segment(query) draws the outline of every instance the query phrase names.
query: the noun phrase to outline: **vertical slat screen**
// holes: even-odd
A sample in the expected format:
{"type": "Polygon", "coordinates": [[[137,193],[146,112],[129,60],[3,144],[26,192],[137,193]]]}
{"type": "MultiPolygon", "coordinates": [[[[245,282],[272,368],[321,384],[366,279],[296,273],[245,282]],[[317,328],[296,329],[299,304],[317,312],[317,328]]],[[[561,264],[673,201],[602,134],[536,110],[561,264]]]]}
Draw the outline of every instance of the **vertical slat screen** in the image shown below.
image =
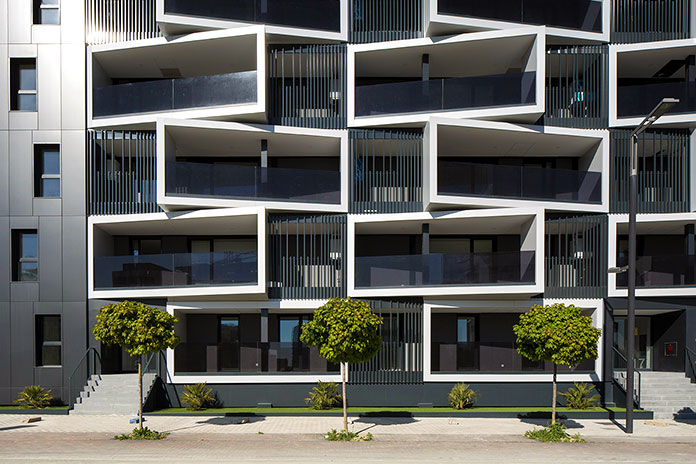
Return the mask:
{"type": "Polygon", "coordinates": [[[346,127],[346,53],[347,49],[345,44],[315,44],[298,46],[272,46],[269,50],[269,102],[268,107],[270,124],[329,129],[341,129],[346,127]]]}
{"type": "Polygon", "coordinates": [[[422,165],[423,161],[422,152],[423,133],[419,131],[391,130],[349,130],[350,170],[350,213],[394,213],[422,211],[422,165]]]}
{"type": "MultiPolygon", "coordinates": [[[[637,182],[638,190],[638,211],[642,213],[672,213],[689,211],[690,165],[689,134],[688,130],[656,130],[642,133],[639,137],[638,150],[639,165],[637,182]]],[[[610,213],[627,213],[629,205],[629,186],[631,143],[631,130],[612,130],[610,134],[611,173],[610,182],[610,213]]]]}
{"type": "Polygon", "coordinates": [[[690,38],[690,15],[691,11],[690,0],[613,0],[611,43],[628,43],[660,41],[690,38]]]}
{"type": "Polygon", "coordinates": [[[346,236],[346,215],[317,215],[299,216],[271,215],[268,220],[269,288],[269,297],[276,299],[325,299],[346,296],[345,276],[346,236]]]}
{"type": "Polygon", "coordinates": [[[350,20],[350,42],[355,43],[365,43],[408,39],[423,37],[423,0],[351,0],[350,20]]]}
{"type": "Polygon", "coordinates": [[[383,340],[383,346],[373,359],[366,363],[351,365],[349,373],[349,383],[354,384],[418,384],[423,382],[423,304],[419,301],[364,300],[369,303],[374,313],[384,318],[386,322],[379,328],[379,333],[383,340]]]}
{"type": "Polygon", "coordinates": [[[608,74],[608,46],[604,45],[590,46],[550,47],[546,53],[546,72],[547,76],[545,124],[557,126],[595,129],[606,128],[608,124],[608,102],[606,93],[608,74]]]}
{"type": "Polygon", "coordinates": [[[86,0],[86,41],[88,45],[112,43],[152,38],[161,36],[156,20],[156,0],[86,0]]]}
{"type": "Polygon", "coordinates": [[[90,215],[102,215],[147,213],[160,211],[156,198],[156,135],[154,131],[88,130],[87,134],[88,194],[88,207],[90,215]]]}
{"type": "Polygon", "coordinates": [[[597,215],[546,219],[545,249],[546,275],[545,297],[560,298],[603,298],[607,296],[607,258],[608,220],[606,215],[597,215]]]}

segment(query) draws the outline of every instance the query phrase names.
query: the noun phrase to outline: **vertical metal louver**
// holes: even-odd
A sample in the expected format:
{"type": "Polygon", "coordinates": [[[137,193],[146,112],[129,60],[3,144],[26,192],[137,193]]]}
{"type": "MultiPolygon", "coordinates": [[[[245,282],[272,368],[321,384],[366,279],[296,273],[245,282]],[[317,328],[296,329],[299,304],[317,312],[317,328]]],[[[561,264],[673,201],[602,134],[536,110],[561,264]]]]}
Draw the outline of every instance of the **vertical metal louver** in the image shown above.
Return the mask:
{"type": "Polygon", "coordinates": [[[350,172],[349,208],[351,213],[393,213],[422,211],[423,159],[423,136],[421,131],[395,130],[349,130],[350,172]]]}
{"type": "Polygon", "coordinates": [[[684,39],[690,37],[690,0],[613,0],[611,39],[611,43],[630,43],[684,39]]]}
{"type": "Polygon", "coordinates": [[[89,130],[87,134],[87,156],[88,214],[97,215],[147,213],[160,211],[156,197],[156,135],[154,131],[89,130]]]}
{"type": "Polygon", "coordinates": [[[350,43],[362,43],[399,40],[423,37],[423,0],[352,0],[350,11],[350,43]]]}
{"type": "MultiPolygon", "coordinates": [[[[642,213],[672,213],[689,211],[690,167],[690,147],[688,130],[658,130],[643,133],[639,136],[638,153],[639,164],[638,168],[638,211],[642,213]]],[[[610,136],[610,213],[627,213],[629,206],[629,188],[631,141],[631,130],[612,130],[610,136]]]]}
{"type": "Polygon", "coordinates": [[[269,102],[268,107],[270,124],[329,129],[341,129],[346,127],[346,44],[316,44],[299,46],[274,46],[269,49],[269,102]]]}
{"type": "Polygon", "coordinates": [[[156,20],[156,0],[86,0],[86,41],[87,45],[120,42],[152,38],[161,36],[156,20]]]}

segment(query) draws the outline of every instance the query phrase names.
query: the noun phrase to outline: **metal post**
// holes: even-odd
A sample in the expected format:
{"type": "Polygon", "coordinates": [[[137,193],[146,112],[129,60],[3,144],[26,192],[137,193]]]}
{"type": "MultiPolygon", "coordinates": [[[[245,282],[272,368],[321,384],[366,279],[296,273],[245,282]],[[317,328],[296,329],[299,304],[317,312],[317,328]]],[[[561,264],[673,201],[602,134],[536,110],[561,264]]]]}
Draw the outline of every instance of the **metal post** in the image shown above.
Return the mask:
{"type": "Polygon", "coordinates": [[[629,257],[628,264],[628,307],[626,332],[627,336],[627,359],[626,400],[626,433],[633,433],[633,414],[634,398],[633,400],[634,380],[635,308],[636,249],[636,224],[637,202],[637,176],[638,162],[637,158],[638,144],[638,134],[633,134],[631,138],[631,167],[629,183],[629,248],[628,253],[629,257]]]}

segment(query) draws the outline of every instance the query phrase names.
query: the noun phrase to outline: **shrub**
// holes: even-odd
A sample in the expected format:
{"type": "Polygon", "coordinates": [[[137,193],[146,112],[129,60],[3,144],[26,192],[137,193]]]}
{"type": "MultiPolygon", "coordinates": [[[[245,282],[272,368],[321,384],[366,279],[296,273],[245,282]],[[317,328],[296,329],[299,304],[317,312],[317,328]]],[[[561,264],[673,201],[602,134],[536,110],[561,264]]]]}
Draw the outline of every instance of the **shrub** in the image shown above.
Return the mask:
{"type": "Polygon", "coordinates": [[[355,432],[337,431],[334,428],[325,435],[325,439],[329,441],[372,441],[373,437],[371,433],[368,433],[362,436],[355,432]]]}
{"type": "Polygon", "coordinates": [[[571,436],[565,431],[566,427],[562,423],[558,422],[550,425],[548,427],[539,429],[535,428],[525,432],[524,436],[531,439],[543,442],[565,442],[578,443],[585,442],[585,440],[581,438],[579,433],[571,436]]]}
{"type": "Polygon", "coordinates": [[[152,430],[147,427],[140,428],[136,427],[131,433],[127,434],[115,435],[114,438],[116,440],[158,440],[166,438],[170,433],[162,433],[152,430]]]}
{"type": "Polygon", "coordinates": [[[45,390],[43,387],[36,385],[25,387],[23,391],[18,394],[18,399],[14,402],[19,404],[21,408],[29,408],[42,409],[50,405],[54,398],[50,394],[52,390],[45,390]]]}
{"type": "Polygon", "coordinates": [[[457,409],[463,409],[472,407],[478,397],[477,391],[472,390],[468,384],[460,383],[454,386],[449,394],[448,399],[452,408],[457,409]]]}
{"type": "Polygon", "coordinates": [[[312,408],[316,410],[325,410],[337,405],[341,402],[342,398],[338,393],[338,385],[334,382],[326,382],[318,381],[317,386],[312,389],[308,398],[305,398],[305,402],[311,405],[312,408]]]}
{"type": "Polygon", "coordinates": [[[182,402],[188,404],[187,409],[195,411],[204,409],[209,405],[216,402],[216,399],[211,388],[207,388],[207,383],[199,383],[191,385],[186,385],[184,389],[184,393],[182,396],[182,402]]]}
{"type": "Polygon", "coordinates": [[[584,383],[580,383],[574,382],[574,387],[570,387],[566,393],[559,393],[566,399],[567,407],[574,409],[589,409],[597,406],[597,402],[600,397],[600,395],[595,392],[595,386],[584,383]]]}

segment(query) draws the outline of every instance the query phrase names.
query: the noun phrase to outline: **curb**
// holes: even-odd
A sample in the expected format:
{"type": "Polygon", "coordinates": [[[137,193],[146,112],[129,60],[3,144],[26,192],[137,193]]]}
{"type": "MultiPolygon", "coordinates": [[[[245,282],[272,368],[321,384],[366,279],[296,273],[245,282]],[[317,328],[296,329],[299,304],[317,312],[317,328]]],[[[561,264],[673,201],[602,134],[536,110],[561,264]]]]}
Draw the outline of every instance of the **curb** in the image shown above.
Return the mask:
{"type": "Polygon", "coordinates": [[[33,414],[50,415],[69,415],[69,409],[0,409],[0,414],[23,415],[33,414]]]}

